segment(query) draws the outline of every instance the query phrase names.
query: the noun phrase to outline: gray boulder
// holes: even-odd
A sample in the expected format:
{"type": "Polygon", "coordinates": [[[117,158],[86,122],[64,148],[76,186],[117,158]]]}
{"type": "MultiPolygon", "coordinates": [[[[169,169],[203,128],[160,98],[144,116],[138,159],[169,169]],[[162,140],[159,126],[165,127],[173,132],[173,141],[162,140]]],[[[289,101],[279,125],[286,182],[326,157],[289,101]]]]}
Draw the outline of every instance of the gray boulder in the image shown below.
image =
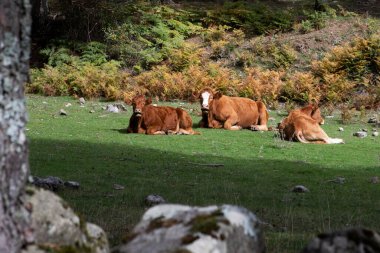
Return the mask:
{"type": "Polygon", "coordinates": [[[31,245],[24,251],[25,253],[38,252],[45,250],[48,252],[47,248],[71,250],[70,252],[109,253],[109,247],[108,240],[104,231],[99,227],[93,224],[82,221],[74,212],[60,197],[49,191],[42,189],[28,188],[27,191],[26,203],[30,206],[31,214],[31,227],[34,232],[35,243],[31,245]]]}
{"type": "Polygon", "coordinates": [[[202,207],[193,207],[181,205],[167,204],[162,204],[150,208],[143,216],[141,221],[134,229],[127,242],[113,249],[112,253],[153,253],[176,252],[199,253],[209,253],[213,252],[224,253],[243,253],[247,252],[254,253],[265,252],[263,233],[259,225],[259,221],[256,216],[244,208],[230,205],[202,207]]]}
{"type": "Polygon", "coordinates": [[[310,243],[303,249],[302,253],[371,253],[380,252],[380,235],[374,231],[366,229],[358,228],[353,228],[344,231],[340,231],[327,234],[319,234],[316,238],[312,239],[310,243]]]}
{"type": "Polygon", "coordinates": [[[360,138],[364,138],[367,137],[368,133],[367,135],[367,132],[363,131],[359,131],[355,133],[352,135],[360,138]]]}
{"type": "Polygon", "coordinates": [[[32,178],[32,184],[36,185],[35,186],[50,190],[55,191],[56,191],[63,187],[64,185],[64,183],[59,177],[49,176],[45,178],[41,178],[34,176],[32,178]]]}

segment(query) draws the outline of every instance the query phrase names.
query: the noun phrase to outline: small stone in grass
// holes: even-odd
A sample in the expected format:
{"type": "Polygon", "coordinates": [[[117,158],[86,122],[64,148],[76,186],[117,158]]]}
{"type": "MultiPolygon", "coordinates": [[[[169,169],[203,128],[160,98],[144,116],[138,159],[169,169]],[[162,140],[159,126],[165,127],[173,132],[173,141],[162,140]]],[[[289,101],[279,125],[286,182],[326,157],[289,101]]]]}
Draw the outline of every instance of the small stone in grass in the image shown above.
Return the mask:
{"type": "Polygon", "coordinates": [[[78,182],[72,181],[66,181],[65,183],[64,181],[64,186],[70,188],[74,189],[78,189],[80,188],[80,184],[78,182]]]}
{"type": "Polygon", "coordinates": [[[125,187],[121,185],[117,184],[114,184],[113,187],[115,190],[121,190],[125,189],[125,187]]]}
{"type": "Polygon", "coordinates": [[[295,185],[297,186],[293,187],[292,191],[298,193],[302,193],[309,192],[309,189],[302,185],[295,185]]]}
{"type": "Polygon", "coordinates": [[[84,105],[85,104],[85,100],[82,96],[79,100],[80,105],[84,105]]]}
{"type": "Polygon", "coordinates": [[[361,131],[359,131],[355,133],[352,135],[360,138],[364,138],[367,137],[367,132],[361,131]]]}
{"type": "Polygon", "coordinates": [[[63,116],[67,116],[67,112],[63,109],[61,109],[59,113],[59,114],[63,116]]]}
{"type": "Polygon", "coordinates": [[[165,199],[159,195],[155,194],[151,194],[147,196],[146,196],[144,200],[146,206],[150,207],[160,204],[166,203],[165,199]]]}
{"type": "Polygon", "coordinates": [[[370,182],[370,183],[374,184],[378,184],[379,182],[380,181],[378,176],[373,176],[375,177],[371,177],[370,182]]]}

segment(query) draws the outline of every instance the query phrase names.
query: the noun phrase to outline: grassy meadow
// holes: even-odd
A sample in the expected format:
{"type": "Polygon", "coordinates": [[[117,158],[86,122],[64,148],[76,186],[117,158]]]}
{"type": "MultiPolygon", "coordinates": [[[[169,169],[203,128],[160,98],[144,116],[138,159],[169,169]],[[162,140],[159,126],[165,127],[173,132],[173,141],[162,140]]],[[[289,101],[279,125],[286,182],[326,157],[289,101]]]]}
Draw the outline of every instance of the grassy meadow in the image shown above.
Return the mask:
{"type": "MultiPolygon", "coordinates": [[[[83,108],[72,97],[43,97],[35,95],[27,95],[29,118],[27,134],[29,139],[31,174],[37,177],[57,176],[65,180],[77,181],[82,185],[79,190],[63,190],[58,193],[86,220],[97,224],[105,229],[113,246],[120,243],[122,239],[136,224],[146,209],[143,202],[145,196],[149,194],[159,194],[169,202],[190,205],[234,204],[246,207],[267,224],[264,228],[268,252],[298,252],[317,233],[357,226],[363,226],[380,231],[380,184],[369,183],[371,177],[380,176],[380,137],[370,137],[373,126],[356,116],[351,124],[341,125],[339,112],[335,112],[335,117],[326,119],[326,123],[323,127],[330,137],[344,138],[346,145],[308,145],[281,141],[273,132],[231,131],[195,128],[202,134],[195,136],[154,136],[127,134],[123,131],[127,126],[131,111],[129,105],[127,111],[116,114],[106,112],[102,108],[108,103],[95,100],[88,101],[83,108]],[[362,128],[369,129],[369,136],[363,140],[351,135],[362,128]],[[300,184],[305,186],[311,191],[307,193],[291,193],[292,187],[300,184]],[[345,183],[340,185],[332,181],[337,177],[345,177],[345,183]],[[68,116],[59,116],[59,109],[66,109],[68,116]],[[113,184],[125,186],[124,190],[115,190],[113,184]],[[224,164],[220,167],[211,167],[210,164],[224,164]],[[337,127],[344,127],[345,132],[339,132],[337,127]],[[69,101],[73,106],[64,107],[69,101]]],[[[200,119],[198,104],[171,102],[172,106],[183,105],[185,109],[193,109],[192,115],[195,126],[200,119]]],[[[268,124],[275,126],[286,114],[284,109],[280,112],[272,111],[270,115],[276,119],[268,124]]]]}

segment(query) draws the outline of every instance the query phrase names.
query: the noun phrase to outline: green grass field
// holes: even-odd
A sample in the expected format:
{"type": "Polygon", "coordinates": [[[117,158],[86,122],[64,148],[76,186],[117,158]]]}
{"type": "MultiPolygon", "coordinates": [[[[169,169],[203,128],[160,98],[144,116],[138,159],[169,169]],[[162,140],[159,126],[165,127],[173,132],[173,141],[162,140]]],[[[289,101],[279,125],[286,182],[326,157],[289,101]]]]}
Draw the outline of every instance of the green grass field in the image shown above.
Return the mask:
{"type": "MultiPolygon", "coordinates": [[[[106,230],[112,245],[118,244],[139,220],[145,209],[143,201],[145,196],[152,193],[161,195],[169,202],[190,205],[232,204],[247,207],[269,226],[264,227],[268,252],[299,252],[312,236],[320,232],[359,226],[380,230],[380,184],[372,184],[368,181],[374,176],[380,176],[380,137],[369,137],[362,139],[352,136],[353,132],[366,127],[370,134],[373,127],[365,123],[355,123],[343,126],[346,130],[339,133],[339,116],[329,119],[323,127],[331,137],[344,138],[346,145],[319,145],[284,142],[275,137],[273,132],[231,131],[207,129],[196,129],[202,134],[197,136],[153,136],[126,134],[122,131],[127,127],[131,110],[114,115],[101,109],[107,103],[89,100],[83,108],[71,97],[44,97],[27,95],[27,105],[30,117],[27,132],[30,142],[30,162],[32,175],[43,177],[51,175],[80,182],[81,190],[64,190],[58,193],[86,220],[100,225],[106,230]],[[309,193],[291,193],[292,186],[303,184],[310,189],[309,193]],[[345,178],[345,184],[339,184],[329,181],[339,176],[345,178]],[[113,190],[114,183],[125,186],[124,190],[113,190]],[[57,115],[61,107],[68,112],[68,116],[57,115]],[[223,164],[223,167],[211,167],[206,164],[223,164]],[[71,108],[63,106],[68,102],[72,103],[71,108]]],[[[271,112],[275,120],[270,125],[274,125],[283,117],[271,112]]],[[[199,104],[185,104],[186,108],[198,108],[199,104]]],[[[200,118],[194,114],[193,119],[196,124],[200,118]]],[[[180,104],[171,102],[174,107],[180,104]]]]}

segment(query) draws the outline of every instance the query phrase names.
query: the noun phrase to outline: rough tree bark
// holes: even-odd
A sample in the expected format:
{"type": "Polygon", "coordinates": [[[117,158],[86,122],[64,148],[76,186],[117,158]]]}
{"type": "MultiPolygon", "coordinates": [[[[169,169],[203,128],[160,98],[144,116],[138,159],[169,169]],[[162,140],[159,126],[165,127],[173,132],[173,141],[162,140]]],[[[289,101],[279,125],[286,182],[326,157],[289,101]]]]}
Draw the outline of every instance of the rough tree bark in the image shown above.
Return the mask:
{"type": "Polygon", "coordinates": [[[30,27],[31,23],[30,12],[31,7],[28,0],[1,0],[0,3],[0,252],[5,252],[10,253],[19,252],[24,243],[31,240],[32,234],[29,228],[29,212],[23,201],[24,187],[29,173],[28,154],[25,132],[26,116],[24,94],[24,89],[23,87],[28,75],[30,46],[30,27]]]}

